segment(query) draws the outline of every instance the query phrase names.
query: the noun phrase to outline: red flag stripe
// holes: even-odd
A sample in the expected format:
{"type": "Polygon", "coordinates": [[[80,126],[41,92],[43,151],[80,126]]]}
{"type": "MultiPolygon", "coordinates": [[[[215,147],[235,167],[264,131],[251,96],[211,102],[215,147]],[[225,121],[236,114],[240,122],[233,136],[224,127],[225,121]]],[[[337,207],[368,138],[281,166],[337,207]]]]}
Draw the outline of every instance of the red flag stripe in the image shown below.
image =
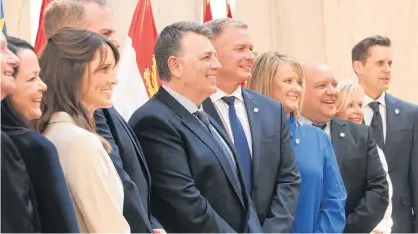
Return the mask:
{"type": "Polygon", "coordinates": [[[38,29],[34,47],[37,54],[39,54],[44,45],[46,41],[46,38],[44,30],[44,12],[47,6],[53,0],[42,0],[42,4],[41,6],[39,18],[38,29]]]}
{"type": "Polygon", "coordinates": [[[207,22],[212,20],[213,18],[212,19],[212,14],[210,0],[207,0],[205,9],[203,22],[207,22]]]}

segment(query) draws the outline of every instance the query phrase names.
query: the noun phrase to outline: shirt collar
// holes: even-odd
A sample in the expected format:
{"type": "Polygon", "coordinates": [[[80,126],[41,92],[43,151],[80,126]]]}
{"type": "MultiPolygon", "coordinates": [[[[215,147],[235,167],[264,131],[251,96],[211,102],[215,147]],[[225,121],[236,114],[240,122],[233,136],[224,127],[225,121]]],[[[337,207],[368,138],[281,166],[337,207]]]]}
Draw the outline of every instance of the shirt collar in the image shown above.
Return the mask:
{"type": "Polygon", "coordinates": [[[303,123],[311,125],[313,122],[305,117],[301,115],[299,115],[299,120],[303,123]]]}
{"type": "Polygon", "coordinates": [[[375,100],[370,97],[369,96],[365,94],[364,96],[364,100],[362,101],[364,101],[363,106],[368,106],[371,102],[378,101],[381,105],[386,106],[385,99],[385,92],[383,92],[380,97],[375,100]]]}
{"type": "Polygon", "coordinates": [[[161,86],[177,101],[192,114],[202,108],[200,106],[200,108],[194,103],[190,100],[180,94],[172,89],[164,85],[161,86]]]}
{"type": "Polygon", "coordinates": [[[244,101],[242,94],[242,90],[241,86],[238,86],[236,90],[229,95],[225,93],[225,92],[218,88],[216,93],[212,94],[210,97],[213,103],[216,102],[222,98],[226,96],[233,96],[237,99],[242,101],[243,103],[244,101]]]}

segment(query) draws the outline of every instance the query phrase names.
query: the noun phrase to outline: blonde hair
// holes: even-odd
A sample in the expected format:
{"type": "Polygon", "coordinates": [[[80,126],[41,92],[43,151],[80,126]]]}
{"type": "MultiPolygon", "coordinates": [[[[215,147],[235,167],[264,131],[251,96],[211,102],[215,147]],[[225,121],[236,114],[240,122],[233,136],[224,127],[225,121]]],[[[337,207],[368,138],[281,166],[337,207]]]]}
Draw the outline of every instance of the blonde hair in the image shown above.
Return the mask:
{"type": "Polygon", "coordinates": [[[364,94],[364,92],[361,86],[353,80],[351,79],[343,79],[338,82],[337,89],[339,93],[339,98],[337,104],[337,115],[346,110],[354,98],[354,95],[360,92],[364,94]]]}
{"type": "MultiPolygon", "coordinates": [[[[279,66],[286,63],[291,65],[294,68],[302,83],[302,90],[304,89],[305,83],[304,75],[302,67],[300,63],[295,59],[285,54],[277,52],[264,52],[258,54],[256,58],[251,72],[252,76],[251,80],[247,83],[247,87],[257,92],[269,97],[273,98],[272,93],[272,88],[275,76],[279,70],[279,66]]],[[[299,101],[299,109],[301,108],[303,94],[299,101]]],[[[295,117],[297,117],[297,113],[294,113],[295,117]]]]}

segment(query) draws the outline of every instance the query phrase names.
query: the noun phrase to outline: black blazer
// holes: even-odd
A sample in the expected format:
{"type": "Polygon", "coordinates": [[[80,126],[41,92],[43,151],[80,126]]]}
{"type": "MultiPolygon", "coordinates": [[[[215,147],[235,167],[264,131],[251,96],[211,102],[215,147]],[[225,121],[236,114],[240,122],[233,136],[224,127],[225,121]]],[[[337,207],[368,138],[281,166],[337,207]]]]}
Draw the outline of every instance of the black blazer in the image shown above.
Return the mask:
{"type": "Polygon", "coordinates": [[[386,107],[386,111],[387,129],[385,145],[383,149],[389,168],[389,175],[391,179],[393,188],[392,205],[392,217],[394,224],[392,228],[392,232],[401,233],[410,233],[408,232],[418,233],[418,141],[418,106],[405,102],[387,93],[385,97],[386,107]],[[413,208],[415,215],[412,215],[413,208]]]}
{"type": "Polygon", "coordinates": [[[25,164],[33,187],[35,207],[38,213],[41,226],[41,232],[65,233],[75,233],[79,231],[74,209],[64,175],[59,160],[57,151],[54,145],[42,135],[25,127],[20,117],[13,110],[9,103],[4,101],[1,107],[2,129],[11,139],[18,150],[25,164]]]}
{"type": "Polygon", "coordinates": [[[355,233],[370,233],[383,217],[386,211],[389,202],[388,185],[386,178],[386,173],[379,158],[376,145],[371,135],[371,130],[366,126],[335,118],[331,122],[331,139],[337,158],[341,175],[347,192],[347,197],[345,209],[346,215],[346,226],[344,232],[355,233]]]}
{"type": "Polygon", "coordinates": [[[41,232],[38,215],[33,203],[35,200],[31,198],[33,191],[26,166],[18,151],[12,141],[7,134],[1,131],[1,233],[22,233],[41,232]]]}
{"type": "Polygon", "coordinates": [[[151,216],[150,203],[150,193],[151,181],[149,173],[141,147],[135,135],[132,130],[126,122],[114,108],[96,110],[94,114],[96,125],[97,133],[107,140],[110,144],[112,148],[110,155],[112,161],[122,181],[124,189],[124,205],[123,214],[130,226],[132,233],[152,233],[153,228],[161,228],[161,225],[151,216]]]}
{"type": "MultiPolygon", "coordinates": [[[[221,148],[207,129],[163,88],[160,88],[157,94],[134,113],[129,122],[142,145],[150,170],[152,178],[152,194],[151,205],[155,215],[165,228],[167,232],[205,232],[209,233],[224,232],[261,232],[261,228],[248,196],[241,175],[241,171],[238,165],[238,172],[239,182],[243,190],[240,190],[229,163],[221,148]]],[[[235,157],[236,153],[226,134],[212,119],[212,124],[231,148],[235,157]]]]}
{"type": "MultiPolygon", "coordinates": [[[[288,122],[283,108],[281,103],[275,100],[255,92],[249,89],[242,88],[242,93],[244,100],[251,131],[252,141],[253,177],[253,188],[251,196],[256,208],[258,216],[264,232],[274,232],[278,233],[289,232],[292,226],[296,211],[299,194],[299,188],[301,180],[290,140],[288,122]]],[[[207,98],[203,104],[205,110],[223,127],[223,123],[215,107],[210,98],[207,98]]]]}

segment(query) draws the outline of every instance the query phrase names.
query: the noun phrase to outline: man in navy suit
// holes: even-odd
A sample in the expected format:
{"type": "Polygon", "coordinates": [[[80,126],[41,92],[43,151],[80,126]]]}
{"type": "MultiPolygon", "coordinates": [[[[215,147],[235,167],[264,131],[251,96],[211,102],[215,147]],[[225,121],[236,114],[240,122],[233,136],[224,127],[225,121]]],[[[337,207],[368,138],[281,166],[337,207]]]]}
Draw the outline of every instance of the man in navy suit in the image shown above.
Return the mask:
{"type": "MultiPolygon", "coordinates": [[[[120,177],[124,187],[124,204],[123,213],[131,228],[131,232],[140,233],[160,232],[162,227],[152,215],[149,206],[151,180],[146,162],[140,145],[133,131],[114,107],[106,109],[100,109],[96,110],[94,116],[96,124],[97,133],[107,140],[111,145],[112,149],[110,156],[120,177]]],[[[97,33],[112,41],[116,47],[120,47],[115,38],[115,31],[109,2],[105,0],[56,0],[50,3],[45,12],[45,23],[44,25],[46,36],[49,37],[62,27],[69,26],[74,26],[86,29],[97,33]]]]}
{"type": "Polygon", "coordinates": [[[384,152],[388,165],[389,173],[393,186],[392,209],[392,215],[393,223],[392,232],[399,233],[418,232],[418,126],[418,106],[404,101],[391,95],[387,91],[391,78],[391,67],[393,59],[390,39],[386,37],[377,35],[365,38],[355,45],[352,50],[352,58],[353,68],[358,77],[358,81],[365,91],[365,96],[363,105],[364,111],[364,120],[365,124],[371,127],[373,137],[378,145],[384,152]]]}
{"type": "Polygon", "coordinates": [[[237,158],[237,153],[222,128],[202,111],[201,103],[211,94],[216,92],[216,75],[220,65],[216,57],[216,53],[210,41],[211,33],[209,28],[198,23],[190,22],[178,22],[163,29],[158,38],[155,47],[155,56],[160,77],[162,81],[162,86],[154,96],[134,113],[129,122],[143,147],[153,181],[151,206],[155,215],[167,231],[179,233],[186,232],[226,233],[237,232],[262,232],[251,201],[246,191],[241,168],[237,158]]]}
{"type": "Polygon", "coordinates": [[[204,101],[204,110],[210,114],[229,134],[236,147],[239,154],[239,161],[243,167],[243,171],[247,189],[255,205],[260,223],[262,224],[263,232],[289,232],[293,224],[299,193],[300,177],[291,145],[287,118],[282,104],[275,100],[248,89],[242,88],[240,84],[251,79],[251,69],[254,61],[253,46],[245,23],[227,18],[209,21],[206,25],[210,28],[213,34],[212,42],[216,50],[218,58],[222,66],[217,75],[217,91],[204,101]]]}

